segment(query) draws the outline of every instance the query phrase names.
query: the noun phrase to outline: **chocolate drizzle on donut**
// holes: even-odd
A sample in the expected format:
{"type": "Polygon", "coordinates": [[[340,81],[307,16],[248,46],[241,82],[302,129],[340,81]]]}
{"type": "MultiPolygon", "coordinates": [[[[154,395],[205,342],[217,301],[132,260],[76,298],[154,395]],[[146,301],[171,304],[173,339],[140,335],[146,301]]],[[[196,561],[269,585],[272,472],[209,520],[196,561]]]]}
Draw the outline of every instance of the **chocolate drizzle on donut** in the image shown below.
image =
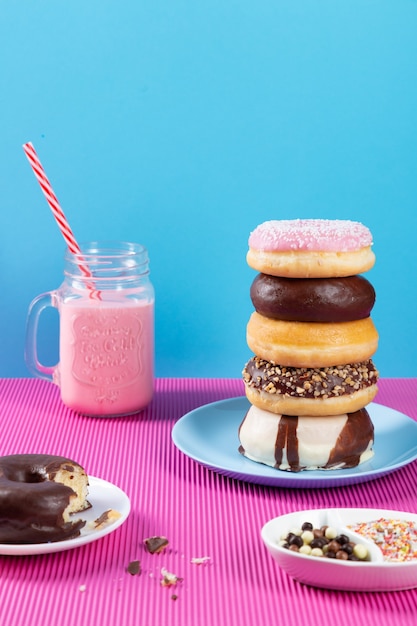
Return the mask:
{"type": "MultiPolygon", "coordinates": [[[[374,428],[366,409],[362,409],[353,413],[347,414],[347,420],[330,454],[328,461],[321,469],[330,469],[340,467],[349,468],[356,467],[360,462],[361,456],[373,440],[374,428]]],[[[288,471],[298,472],[306,468],[300,464],[297,433],[298,417],[282,415],[279,423],[275,447],[276,468],[279,469],[283,462],[283,454],[286,449],[286,459],[288,466],[288,471]]]]}
{"type": "Polygon", "coordinates": [[[269,394],[285,395],[301,398],[316,398],[327,399],[351,394],[356,391],[374,385],[378,378],[378,373],[371,359],[358,363],[339,366],[319,368],[294,368],[278,365],[255,356],[249,360],[243,371],[243,378],[246,385],[269,394]]]}
{"type": "Polygon", "coordinates": [[[298,422],[298,418],[283,415],[279,421],[278,430],[275,445],[275,452],[276,468],[280,467],[283,461],[283,453],[286,448],[287,451],[287,460],[292,472],[301,470],[299,463],[297,430],[298,422]]]}
{"type": "Polygon", "coordinates": [[[353,413],[348,414],[348,419],[330,455],[327,467],[330,468],[337,466],[343,461],[343,466],[347,468],[355,467],[359,464],[361,455],[367,448],[370,441],[373,442],[374,438],[374,426],[366,409],[364,408],[353,413]]]}

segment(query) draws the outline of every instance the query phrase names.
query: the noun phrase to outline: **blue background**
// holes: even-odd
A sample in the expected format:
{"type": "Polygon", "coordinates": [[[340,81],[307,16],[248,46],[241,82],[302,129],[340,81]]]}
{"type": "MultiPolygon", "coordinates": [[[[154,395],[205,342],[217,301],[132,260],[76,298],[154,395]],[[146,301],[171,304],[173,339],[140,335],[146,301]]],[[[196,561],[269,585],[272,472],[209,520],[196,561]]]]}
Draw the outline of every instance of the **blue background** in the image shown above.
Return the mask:
{"type": "MultiPolygon", "coordinates": [[[[246,266],[247,238],[256,225],[268,219],[311,217],[352,219],[364,222],[373,232],[377,266],[367,274],[378,294],[373,318],[380,334],[380,347],[374,359],[383,377],[417,377],[415,323],[416,314],[417,138],[417,1],[411,0],[167,0],[0,0],[0,210],[0,280],[2,304],[0,311],[0,377],[29,376],[23,357],[27,306],[36,295],[61,285],[64,243],[21,147],[27,141],[33,142],[78,240],[115,238],[140,242],[148,247],[156,295],[156,372],[157,376],[239,377],[249,354],[244,330],[252,308],[248,291],[256,273],[246,266]]],[[[42,359],[50,365],[57,360],[57,319],[52,315],[42,324],[42,359]]]]}

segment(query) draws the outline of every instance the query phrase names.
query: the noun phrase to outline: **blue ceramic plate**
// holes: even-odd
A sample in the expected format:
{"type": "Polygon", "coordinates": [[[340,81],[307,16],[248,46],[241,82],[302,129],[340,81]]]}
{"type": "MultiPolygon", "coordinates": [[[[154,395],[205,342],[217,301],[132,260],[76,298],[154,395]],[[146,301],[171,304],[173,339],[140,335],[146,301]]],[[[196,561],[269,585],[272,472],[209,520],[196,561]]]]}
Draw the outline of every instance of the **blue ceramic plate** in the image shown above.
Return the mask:
{"type": "Polygon", "coordinates": [[[274,469],[247,459],[238,452],[239,443],[238,429],[250,405],[245,396],[217,402],[200,407],[186,414],[173,426],[172,437],[175,445],[186,455],[204,466],[229,477],[249,482],[272,486],[298,488],[323,487],[355,484],[372,480],[390,473],[417,459],[417,422],[405,415],[393,409],[374,403],[367,406],[375,431],[374,457],[355,468],[336,470],[312,470],[293,473],[274,469]]]}

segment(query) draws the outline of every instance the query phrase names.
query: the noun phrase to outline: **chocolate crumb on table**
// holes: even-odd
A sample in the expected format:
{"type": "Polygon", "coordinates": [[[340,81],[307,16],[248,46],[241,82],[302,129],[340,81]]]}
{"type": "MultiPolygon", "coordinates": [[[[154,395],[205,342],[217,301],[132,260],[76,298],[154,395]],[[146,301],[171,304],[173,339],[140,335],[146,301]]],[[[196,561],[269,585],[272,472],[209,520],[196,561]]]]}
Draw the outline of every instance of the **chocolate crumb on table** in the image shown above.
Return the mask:
{"type": "Polygon", "coordinates": [[[167,538],[163,536],[155,536],[144,539],[144,544],[147,550],[151,554],[159,553],[163,550],[168,546],[169,542],[167,538]]]}
{"type": "Polygon", "coordinates": [[[130,562],[127,568],[127,572],[133,576],[142,574],[141,573],[141,564],[139,560],[135,560],[130,562]]]}

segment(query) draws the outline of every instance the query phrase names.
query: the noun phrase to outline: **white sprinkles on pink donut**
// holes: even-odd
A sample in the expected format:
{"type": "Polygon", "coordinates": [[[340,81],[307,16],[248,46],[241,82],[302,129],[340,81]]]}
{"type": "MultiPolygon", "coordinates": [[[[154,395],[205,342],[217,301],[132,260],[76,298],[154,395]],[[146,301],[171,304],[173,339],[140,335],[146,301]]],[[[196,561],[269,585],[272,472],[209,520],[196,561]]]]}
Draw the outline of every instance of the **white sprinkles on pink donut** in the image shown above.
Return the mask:
{"type": "Polygon", "coordinates": [[[302,219],[294,220],[273,220],[262,223],[249,235],[249,247],[253,249],[268,252],[273,252],[298,250],[332,252],[348,252],[372,246],[372,235],[369,229],[359,222],[347,220],[302,219]]]}

